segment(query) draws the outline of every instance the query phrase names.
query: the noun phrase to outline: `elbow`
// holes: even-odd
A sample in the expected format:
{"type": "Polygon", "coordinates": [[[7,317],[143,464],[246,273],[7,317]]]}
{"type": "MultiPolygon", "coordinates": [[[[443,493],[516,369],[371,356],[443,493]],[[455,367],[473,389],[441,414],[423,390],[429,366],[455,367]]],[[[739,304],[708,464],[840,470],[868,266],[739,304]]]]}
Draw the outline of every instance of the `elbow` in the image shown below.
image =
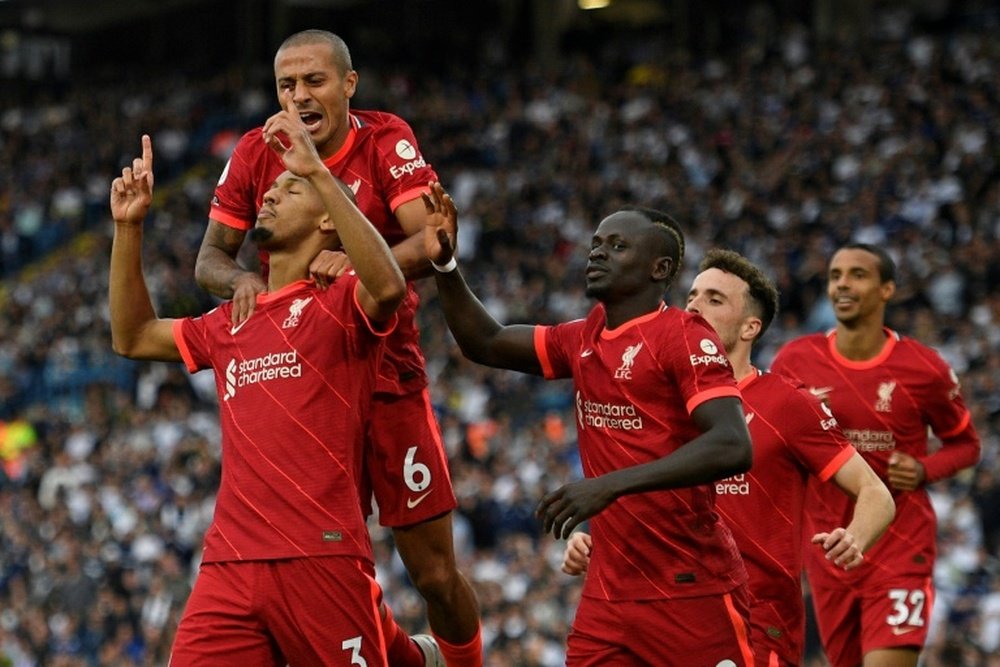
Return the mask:
{"type": "Polygon", "coordinates": [[[748,432],[745,428],[740,432],[734,433],[727,450],[726,464],[728,469],[725,476],[746,473],[751,469],[753,462],[753,450],[751,440],[748,432]]]}
{"type": "Polygon", "coordinates": [[[406,284],[403,280],[400,273],[399,280],[388,281],[377,293],[372,295],[377,302],[381,310],[395,312],[403,302],[407,294],[406,284]]]}
{"type": "Polygon", "coordinates": [[[112,335],[112,349],[116,354],[125,358],[133,359],[135,358],[132,345],[127,341],[123,340],[122,337],[112,335]]]}

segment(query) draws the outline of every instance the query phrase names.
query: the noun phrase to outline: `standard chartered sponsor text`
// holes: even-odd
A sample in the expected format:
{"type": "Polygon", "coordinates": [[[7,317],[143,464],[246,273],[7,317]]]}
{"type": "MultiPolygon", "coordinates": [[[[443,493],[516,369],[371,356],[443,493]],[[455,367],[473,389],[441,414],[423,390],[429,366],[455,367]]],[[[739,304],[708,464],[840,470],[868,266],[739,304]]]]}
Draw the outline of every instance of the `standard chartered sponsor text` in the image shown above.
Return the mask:
{"type": "Polygon", "coordinates": [[[847,439],[851,442],[858,451],[868,452],[877,451],[891,451],[895,449],[895,440],[892,431],[886,431],[866,429],[844,429],[843,433],[847,439]]]}
{"type": "Polygon", "coordinates": [[[296,378],[301,377],[302,367],[297,358],[297,351],[291,351],[271,353],[263,356],[245,360],[239,363],[237,386],[243,387],[252,384],[280,378],[296,378]]]}
{"type": "Polygon", "coordinates": [[[585,400],[581,404],[584,421],[588,427],[609,429],[628,430],[639,430],[643,428],[642,418],[637,413],[635,406],[631,404],[626,405],[594,402],[585,400]]]}

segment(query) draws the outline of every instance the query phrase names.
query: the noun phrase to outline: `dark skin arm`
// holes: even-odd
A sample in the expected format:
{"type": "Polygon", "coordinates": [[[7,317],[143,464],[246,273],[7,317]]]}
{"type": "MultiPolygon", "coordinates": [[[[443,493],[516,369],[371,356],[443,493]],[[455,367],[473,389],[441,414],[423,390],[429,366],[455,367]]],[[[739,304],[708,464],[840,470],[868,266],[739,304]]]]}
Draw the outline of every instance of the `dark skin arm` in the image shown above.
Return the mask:
{"type": "MultiPolygon", "coordinates": [[[[659,460],[568,484],[545,497],[537,510],[547,532],[551,531],[556,537],[566,537],[578,525],[599,512],[623,495],[703,484],[748,470],[752,462],[752,452],[741,401],[733,396],[708,400],[693,411],[692,417],[701,434],[673,453],[659,460]]],[[[542,372],[534,347],[534,327],[523,325],[500,325],[488,312],[470,290],[458,268],[446,273],[435,271],[439,295],[448,325],[466,357],[480,364],[535,374],[542,372]]],[[[457,232],[457,213],[453,203],[439,183],[430,183],[431,193],[423,197],[429,216],[424,235],[427,257],[437,265],[445,265],[453,258],[457,232]]]]}
{"type": "Polygon", "coordinates": [[[693,411],[692,417],[701,434],[672,453],[658,460],[566,484],[543,498],[535,514],[543,521],[544,532],[550,532],[557,538],[567,538],[576,526],[603,510],[620,497],[630,494],[692,486],[707,483],[749,470],[752,462],[751,444],[742,409],[742,402],[733,396],[708,400],[693,411]]]}
{"type": "MultiPolygon", "coordinates": [[[[446,273],[431,269],[436,278],[439,297],[448,325],[463,353],[470,360],[484,365],[538,375],[543,372],[534,349],[534,325],[502,325],[493,318],[469,288],[459,269],[446,273]]],[[[457,233],[457,212],[452,200],[439,183],[430,183],[431,194],[422,196],[428,217],[423,236],[427,259],[439,265],[446,265],[453,258],[457,233]]]]}

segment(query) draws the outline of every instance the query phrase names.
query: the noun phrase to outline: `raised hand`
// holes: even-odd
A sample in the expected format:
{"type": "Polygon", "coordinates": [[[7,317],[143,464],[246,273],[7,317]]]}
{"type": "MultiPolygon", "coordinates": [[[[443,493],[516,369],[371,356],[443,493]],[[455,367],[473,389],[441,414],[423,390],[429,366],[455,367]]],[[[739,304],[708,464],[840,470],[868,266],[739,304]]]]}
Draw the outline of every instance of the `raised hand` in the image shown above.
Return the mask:
{"type": "Polygon", "coordinates": [[[280,156],[286,168],[296,175],[307,178],[321,169],[326,169],[309,132],[299,115],[294,104],[291,91],[284,91],[280,97],[282,110],[268,118],[263,127],[263,135],[265,143],[280,156]]]}
{"type": "Polygon", "coordinates": [[[141,224],[151,205],[154,179],[153,172],[153,152],[150,136],[143,134],[142,139],[142,155],[133,159],[132,166],[123,168],[122,174],[111,183],[110,206],[113,219],[118,223],[141,224]]]}
{"type": "Polygon", "coordinates": [[[428,216],[424,228],[424,235],[425,251],[429,260],[435,264],[445,265],[453,258],[457,245],[457,209],[451,197],[445,191],[439,182],[433,181],[428,184],[431,191],[430,194],[421,194],[428,216]]]}

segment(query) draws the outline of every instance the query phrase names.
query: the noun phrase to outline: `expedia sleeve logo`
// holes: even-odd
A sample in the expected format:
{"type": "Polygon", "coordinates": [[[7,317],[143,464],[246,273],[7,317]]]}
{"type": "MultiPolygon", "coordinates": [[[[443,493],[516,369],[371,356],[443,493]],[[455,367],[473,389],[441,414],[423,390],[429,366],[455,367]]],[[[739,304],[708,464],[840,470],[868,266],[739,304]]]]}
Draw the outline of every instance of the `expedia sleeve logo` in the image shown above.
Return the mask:
{"type": "Polygon", "coordinates": [[[724,366],[728,366],[728,359],[724,354],[720,354],[718,347],[712,340],[705,338],[700,341],[699,346],[701,350],[704,354],[700,355],[694,354],[690,355],[690,362],[692,366],[715,364],[724,366]]]}
{"type": "Polygon", "coordinates": [[[394,165],[390,167],[390,173],[393,178],[397,180],[405,175],[412,175],[416,171],[427,166],[425,159],[419,154],[411,142],[405,139],[401,139],[396,143],[395,150],[396,154],[405,161],[402,165],[394,165]]]}

